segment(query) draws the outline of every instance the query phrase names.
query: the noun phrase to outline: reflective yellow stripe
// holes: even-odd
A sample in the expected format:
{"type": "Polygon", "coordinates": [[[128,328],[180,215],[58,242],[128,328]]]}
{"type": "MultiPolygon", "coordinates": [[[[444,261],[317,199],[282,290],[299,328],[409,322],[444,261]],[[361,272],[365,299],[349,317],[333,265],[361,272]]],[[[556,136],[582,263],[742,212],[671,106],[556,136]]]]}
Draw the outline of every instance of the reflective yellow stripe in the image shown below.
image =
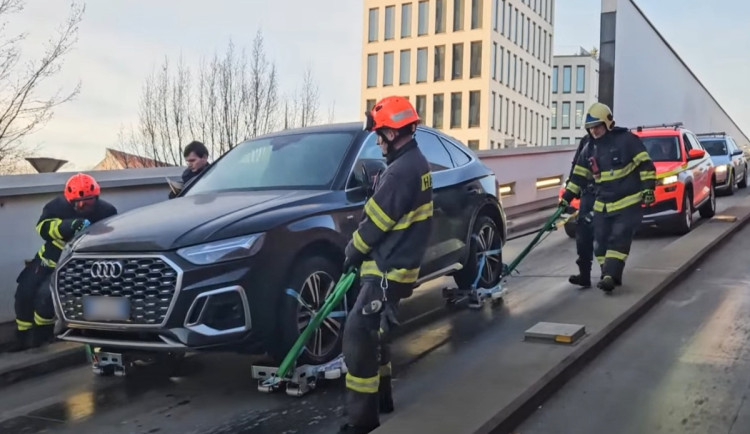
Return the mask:
{"type": "Polygon", "coordinates": [[[629,254],[627,254],[612,250],[607,250],[606,253],[606,258],[612,258],[620,260],[624,262],[627,258],[629,254]]]}
{"type": "Polygon", "coordinates": [[[378,393],[380,376],[378,375],[368,378],[357,377],[347,372],[346,381],[346,387],[356,392],[362,393],[366,393],[371,394],[378,393]]]}
{"type": "Polygon", "coordinates": [[[41,316],[36,312],[34,314],[34,320],[35,324],[40,326],[49,325],[53,325],[55,322],[54,318],[50,319],[47,319],[41,316]]]}
{"type": "MultiPolygon", "coordinates": [[[[416,268],[412,269],[391,269],[386,274],[386,278],[391,281],[402,283],[412,283],[416,282],[419,276],[420,268],[416,268]]],[[[360,275],[364,276],[368,275],[373,276],[382,277],[383,273],[379,269],[374,261],[365,261],[362,265],[360,275]]]]}
{"type": "Polygon", "coordinates": [[[640,173],[640,177],[641,181],[651,180],[655,180],[656,178],[656,172],[654,171],[641,171],[640,173]]]}
{"type": "Polygon", "coordinates": [[[372,220],[374,224],[384,232],[388,231],[396,224],[380,207],[373,199],[369,199],[365,205],[364,209],[367,216],[372,220]]]}
{"type": "Polygon", "coordinates": [[[393,230],[401,230],[406,229],[414,223],[426,220],[433,216],[433,203],[432,201],[419,207],[414,210],[403,216],[393,228],[393,230]]]}
{"type": "Polygon", "coordinates": [[[17,328],[19,331],[23,331],[31,329],[34,325],[30,322],[23,321],[16,318],[17,328]]]}
{"type": "Polygon", "coordinates": [[[355,231],[353,235],[353,244],[356,249],[361,252],[361,253],[366,254],[371,250],[370,246],[365,243],[361,237],[358,231],[355,231]]]}
{"type": "Polygon", "coordinates": [[[651,159],[648,153],[644,151],[642,151],[633,157],[633,162],[634,162],[636,166],[641,164],[642,163],[646,162],[651,161],[651,159]]]}
{"type": "Polygon", "coordinates": [[[59,227],[62,221],[59,219],[45,219],[38,223],[36,227],[36,230],[39,235],[41,235],[41,232],[45,223],[49,223],[48,235],[53,239],[62,240],[63,237],[59,231],[59,227]]]}
{"type": "Polygon", "coordinates": [[[594,211],[601,212],[605,210],[606,205],[606,212],[612,212],[620,210],[637,204],[641,204],[643,200],[642,192],[639,192],[614,202],[606,203],[597,200],[594,205],[594,211]]]}
{"type": "Polygon", "coordinates": [[[65,245],[66,244],[62,241],[58,240],[54,240],[53,242],[52,240],[53,245],[57,247],[62,250],[64,249],[65,245]]]}
{"type": "Polygon", "coordinates": [[[629,175],[634,171],[637,166],[632,162],[621,169],[612,170],[608,171],[601,171],[600,177],[597,181],[597,183],[614,181],[625,177],[629,175]]]}
{"type": "Polygon", "coordinates": [[[603,256],[597,256],[596,259],[600,266],[604,264],[606,258],[603,256]]]}
{"type": "Polygon", "coordinates": [[[592,175],[592,172],[588,169],[584,167],[579,165],[575,165],[572,173],[587,178],[592,175]]]}
{"type": "Polygon", "coordinates": [[[577,195],[578,194],[581,192],[581,188],[577,185],[575,183],[569,182],[567,186],[566,185],[566,189],[577,195]]]}
{"type": "Polygon", "coordinates": [[[379,367],[379,373],[380,377],[388,377],[392,376],[392,367],[391,362],[388,362],[388,363],[379,367]]]}
{"type": "Polygon", "coordinates": [[[678,168],[670,171],[657,174],[656,178],[659,179],[665,178],[669,176],[676,175],[677,175],[683,171],[688,167],[688,163],[684,164],[678,168]]]}
{"type": "Polygon", "coordinates": [[[53,268],[57,267],[56,266],[56,262],[52,260],[45,257],[44,254],[46,251],[46,245],[42,245],[42,246],[37,254],[44,265],[53,268]]]}

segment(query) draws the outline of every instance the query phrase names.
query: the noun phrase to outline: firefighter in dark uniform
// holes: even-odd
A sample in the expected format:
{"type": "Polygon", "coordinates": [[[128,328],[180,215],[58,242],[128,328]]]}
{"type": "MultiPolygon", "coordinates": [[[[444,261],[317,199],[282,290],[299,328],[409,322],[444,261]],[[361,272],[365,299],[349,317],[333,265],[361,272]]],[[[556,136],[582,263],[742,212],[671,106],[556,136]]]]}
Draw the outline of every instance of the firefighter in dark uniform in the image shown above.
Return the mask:
{"type": "Polygon", "coordinates": [[[343,352],[348,372],[346,378],[348,423],[341,427],[340,433],[368,433],[379,426],[379,412],[392,412],[390,349],[388,341],[390,332],[397,324],[396,313],[399,300],[411,296],[419,275],[421,264],[432,228],[433,203],[432,198],[432,181],[429,164],[418,147],[414,135],[420,120],[413,106],[405,98],[393,96],[379,101],[366,116],[366,130],[376,132],[388,167],[378,178],[373,195],[365,204],[363,218],[346,249],[345,271],[359,268],[361,289],[346,322],[343,339],[343,352]]]}
{"type": "MultiPolygon", "coordinates": [[[[569,277],[569,283],[586,288],[591,287],[591,270],[594,254],[594,233],[593,218],[594,192],[595,186],[592,179],[581,187],[568,185],[569,189],[578,193],[580,198],[576,223],[576,247],[578,257],[576,263],[579,269],[579,273],[569,277]]],[[[570,178],[580,155],[585,151],[591,139],[590,135],[586,135],[580,142],[574,157],[570,178]]]]}
{"type": "Polygon", "coordinates": [[[622,275],[635,232],[642,221],[643,213],[642,204],[650,204],[654,202],[655,177],[655,167],[645,147],[640,139],[626,128],[616,127],[611,111],[605,104],[595,103],[588,111],[585,126],[592,138],[590,144],[579,157],[574,168],[573,173],[562,199],[565,205],[580,194],[580,189],[593,179],[596,187],[594,207],[594,252],[597,260],[602,268],[602,277],[597,287],[608,294],[617,286],[622,284],[622,275]]]}
{"type": "Polygon", "coordinates": [[[99,198],[100,188],[94,178],[86,174],[79,173],[69,178],[64,188],[64,194],[53,199],[45,205],[35,229],[45,242],[34,257],[16,279],[18,284],[15,296],[15,309],[17,328],[17,340],[8,351],[13,352],[39,346],[52,340],[55,320],[51,294],[49,288],[50,279],[66,243],[87,226],[117,213],[116,207],[99,198]]]}

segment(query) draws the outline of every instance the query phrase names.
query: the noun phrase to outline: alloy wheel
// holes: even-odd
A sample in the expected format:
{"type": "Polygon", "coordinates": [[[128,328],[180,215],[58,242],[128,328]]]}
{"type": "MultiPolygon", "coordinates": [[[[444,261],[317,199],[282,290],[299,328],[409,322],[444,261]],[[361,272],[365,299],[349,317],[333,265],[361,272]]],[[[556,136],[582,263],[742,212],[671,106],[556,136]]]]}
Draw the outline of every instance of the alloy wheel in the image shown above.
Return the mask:
{"type": "MultiPolygon", "coordinates": [[[[334,289],[336,282],[333,277],[327,273],[320,271],[312,274],[305,280],[299,293],[300,309],[298,315],[298,329],[300,333],[305,329],[312,319],[322,307],[327,297],[334,289]]],[[[307,351],[316,357],[324,357],[335,347],[343,331],[342,318],[329,315],[314,332],[306,345],[307,351]]],[[[334,308],[334,312],[343,310],[346,303],[346,298],[339,307],[334,308]]]]}
{"type": "MultiPolygon", "coordinates": [[[[481,261],[481,257],[490,251],[501,249],[502,243],[495,228],[488,224],[484,224],[477,234],[477,261],[481,261]]],[[[480,272],[480,276],[479,286],[483,287],[487,287],[494,284],[497,277],[502,271],[502,257],[501,253],[494,253],[490,255],[486,255],[486,259],[480,272]]]]}
{"type": "Polygon", "coordinates": [[[691,229],[692,225],[692,206],[690,198],[690,196],[686,194],[685,196],[684,211],[685,209],[686,227],[691,229]]]}

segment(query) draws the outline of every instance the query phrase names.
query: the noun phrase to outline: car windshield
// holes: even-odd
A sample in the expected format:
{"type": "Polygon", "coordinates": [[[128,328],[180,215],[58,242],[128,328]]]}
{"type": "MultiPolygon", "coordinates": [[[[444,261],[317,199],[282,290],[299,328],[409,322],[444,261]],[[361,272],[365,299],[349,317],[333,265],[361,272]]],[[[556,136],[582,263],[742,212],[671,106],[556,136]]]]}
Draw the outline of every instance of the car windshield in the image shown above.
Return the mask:
{"type": "Polygon", "coordinates": [[[651,159],[656,162],[663,161],[681,161],[681,152],[678,137],[674,136],[653,136],[651,137],[642,137],[641,139],[651,159]]]}
{"type": "Polygon", "coordinates": [[[721,139],[707,140],[705,139],[700,141],[701,144],[710,155],[714,156],[727,155],[728,153],[726,144],[725,140],[721,139]]]}
{"type": "Polygon", "coordinates": [[[235,190],[306,189],[329,189],[346,153],[355,136],[355,132],[323,132],[321,133],[300,133],[250,140],[235,147],[210,167],[204,175],[186,192],[185,196],[215,192],[235,190]]]}

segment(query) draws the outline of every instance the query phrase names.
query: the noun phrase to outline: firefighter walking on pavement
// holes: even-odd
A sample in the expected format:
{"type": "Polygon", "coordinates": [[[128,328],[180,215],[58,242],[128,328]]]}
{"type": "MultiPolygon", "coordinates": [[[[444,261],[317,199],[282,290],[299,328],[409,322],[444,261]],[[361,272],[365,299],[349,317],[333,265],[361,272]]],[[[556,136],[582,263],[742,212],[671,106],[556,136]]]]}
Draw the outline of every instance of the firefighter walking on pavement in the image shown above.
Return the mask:
{"type": "Polygon", "coordinates": [[[390,332],[397,325],[396,314],[399,301],[412,295],[432,228],[432,179],[428,162],[421,152],[414,137],[420,119],[415,109],[405,98],[393,96],[379,101],[366,116],[366,130],[375,132],[380,147],[386,159],[387,168],[378,178],[373,195],[365,203],[363,218],[346,249],[345,272],[358,267],[361,284],[361,289],[347,320],[343,338],[343,353],[348,372],[346,378],[347,423],[341,427],[340,433],[368,433],[379,426],[379,412],[393,412],[389,339],[390,332]]]}
{"type": "MultiPolygon", "coordinates": [[[[571,187],[572,190],[578,192],[580,197],[577,217],[576,218],[576,239],[577,259],[576,263],[579,269],[579,273],[569,277],[569,283],[585,288],[591,288],[591,271],[594,254],[594,231],[593,220],[594,190],[595,186],[593,180],[588,178],[586,183],[580,187],[576,186],[571,187]]],[[[570,178],[580,155],[585,152],[591,139],[591,135],[587,135],[580,141],[572,163],[571,173],[570,178]]]]}
{"type": "Polygon", "coordinates": [[[44,241],[37,253],[19,275],[17,279],[18,284],[15,296],[15,311],[17,328],[16,341],[8,351],[15,352],[38,346],[53,339],[54,325],[54,309],[49,288],[50,279],[65,246],[77,234],[91,224],[117,214],[116,207],[99,198],[101,188],[92,176],[79,173],[69,178],[64,188],[64,193],[49,201],[44,207],[36,226],[36,231],[44,241]]]}
{"type": "Polygon", "coordinates": [[[561,205],[567,206],[572,199],[580,196],[582,188],[593,179],[595,184],[594,217],[594,255],[601,266],[602,276],[597,287],[607,293],[612,292],[616,286],[621,285],[623,272],[635,232],[641,223],[643,215],[642,203],[648,205],[654,202],[654,193],[656,177],[654,164],[641,140],[626,128],[616,127],[611,111],[608,106],[595,102],[587,113],[585,127],[593,140],[579,156],[563,196],[561,205]]]}

